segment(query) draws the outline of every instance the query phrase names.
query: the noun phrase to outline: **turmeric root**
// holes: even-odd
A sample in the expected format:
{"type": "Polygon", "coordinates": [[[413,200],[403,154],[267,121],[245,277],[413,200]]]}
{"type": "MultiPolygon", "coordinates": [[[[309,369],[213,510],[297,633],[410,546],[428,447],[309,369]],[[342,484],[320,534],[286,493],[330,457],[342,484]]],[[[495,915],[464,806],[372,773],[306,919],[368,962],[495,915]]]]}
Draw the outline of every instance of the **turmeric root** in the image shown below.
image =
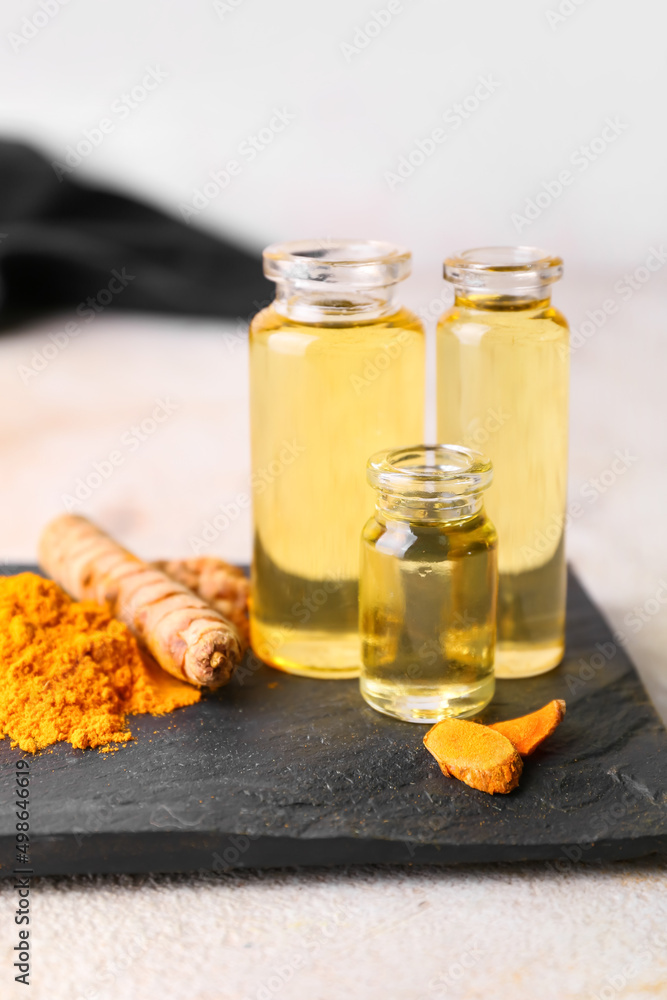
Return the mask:
{"type": "Polygon", "coordinates": [[[234,624],[200,597],[162,572],[148,566],[83,517],[63,514],[47,525],[40,540],[39,553],[40,563],[49,575],[76,599],[88,599],[109,607],[112,614],[126,624],[149,650],[162,668],[175,676],[200,686],[219,687],[229,680],[242,655],[242,641],[234,624]]]}
{"type": "Polygon", "coordinates": [[[507,737],[522,757],[530,755],[557,727],[563,719],[566,709],[566,701],[558,699],[550,702],[537,711],[521,717],[492,724],[488,727],[507,737]]]}
{"type": "Polygon", "coordinates": [[[244,652],[249,644],[249,631],[248,608],[249,581],[241,569],[214,557],[196,557],[188,559],[152,562],[151,566],[163,572],[195,593],[218,611],[235,625],[241,638],[244,652]]]}
{"type": "Polygon", "coordinates": [[[517,786],[523,767],[521,758],[509,739],[481,724],[459,719],[445,719],[435,724],[426,734],[423,741],[426,747],[436,760],[444,774],[453,776],[472,787],[491,794],[497,793],[506,794],[517,786]]]}

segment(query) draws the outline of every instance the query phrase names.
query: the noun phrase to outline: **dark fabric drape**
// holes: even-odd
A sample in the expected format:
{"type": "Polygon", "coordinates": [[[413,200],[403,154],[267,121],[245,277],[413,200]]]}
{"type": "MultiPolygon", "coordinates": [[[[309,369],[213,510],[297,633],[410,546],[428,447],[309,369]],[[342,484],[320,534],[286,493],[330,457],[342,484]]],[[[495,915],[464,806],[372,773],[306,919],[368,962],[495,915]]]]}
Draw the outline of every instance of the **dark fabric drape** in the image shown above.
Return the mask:
{"type": "Polygon", "coordinates": [[[272,297],[272,286],[263,278],[260,257],[124,194],[82,184],[75,174],[56,170],[48,159],[24,144],[0,140],[0,326],[50,311],[76,309],[92,297],[96,304],[101,299],[105,308],[220,317],[249,317],[272,297]]]}

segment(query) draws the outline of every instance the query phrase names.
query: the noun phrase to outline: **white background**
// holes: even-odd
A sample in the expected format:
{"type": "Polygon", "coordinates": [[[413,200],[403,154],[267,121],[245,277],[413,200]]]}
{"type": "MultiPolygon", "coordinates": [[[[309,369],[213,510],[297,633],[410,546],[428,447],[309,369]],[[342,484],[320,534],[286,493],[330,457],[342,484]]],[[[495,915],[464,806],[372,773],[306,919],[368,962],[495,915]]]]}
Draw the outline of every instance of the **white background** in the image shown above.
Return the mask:
{"type": "Polygon", "coordinates": [[[345,52],[383,2],[234,0],[217,10],[212,0],[69,0],[26,44],[11,42],[40,7],[24,0],[4,0],[1,13],[0,128],[38,143],[56,159],[108,114],[113,102],[140,83],[147,68],[158,66],[168,77],[125,120],[111,114],[117,127],[80,166],[80,177],[123,183],[173,211],[232,157],[244,139],[267,125],[275,108],[285,108],[295,119],[202,213],[201,224],[231,232],[258,249],[269,241],[313,234],[362,234],[404,243],[413,248],[417,270],[436,275],[443,255],[464,246],[518,241],[511,218],[570,162],[570,156],[601,133],[607,117],[618,118],[626,128],[617,138],[534,223],[521,232],[521,241],[555,248],[565,256],[570,274],[591,273],[613,277],[640,262],[653,242],[664,237],[666,203],[664,113],[667,67],[663,46],[667,15],[657,0],[637,0],[630,9],[619,0],[561,0],[574,11],[553,25],[556,0],[478,0],[465,4],[428,0],[404,0],[389,24],[356,53],[345,52]],[[384,176],[442,121],[445,113],[473,93],[480,77],[492,78],[498,87],[419,169],[392,192],[384,176]]]}
{"type": "MultiPolygon", "coordinates": [[[[77,179],[124,187],[175,214],[232,158],[242,170],[196,217],[196,222],[259,251],[268,241],[324,235],[367,236],[406,244],[414,251],[415,273],[405,287],[405,300],[434,320],[446,299],[439,276],[444,255],[474,245],[523,242],[545,246],[564,256],[567,274],[553,296],[577,330],[610,299],[618,309],[572,351],[571,500],[597,494],[569,529],[568,556],[614,625],[628,632],[627,644],[663,713],[667,711],[667,608],[654,600],[667,573],[665,409],[667,264],[627,295],[627,280],[667,238],[666,9],[655,1],[575,0],[543,0],[468,2],[405,0],[389,24],[355,52],[365,26],[386,2],[234,0],[236,5],[200,0],[68,0],[24,45],[13,40],[41,10],[37,1],[3,0],[0,22],[0,134],[31,140],[56,160],[107,117],[115,128],[75,169],[77,179]],[[403,183],[389,183],[386,176],[439,126],[448,136],[403,183]],[[238,149],[268,125],[278,108],[295,118],[250,163],[238,149]],[[152,67],[167,74],[163,82],[124,117],[112,110],[152,67]],[[493,92],[455,130],[444,116],[472,95],[481,77],[493,80],[493,92]],[[609,118],[621,123],[620,134],[584,170],[578,166],[609,118]],[[541,193],[542,209],[520,232],[512,218],[541,193]],[[544,190],[567,168],[573,182],[549,200],[544,190]],[[608,480],[618,451],[631,457],[626,471],[608,480]],[[636,632],[626,622],[638,609],[645,617],[636,632]]],[[[630,1000],[660,993],[665,980],[664,955],[652,938],[664,925],[665,870],[652,861],[593,874],[584,866],[560,878],[538,866],[451,873],[361,873],[252,877],[138,887],[107,880],[95,886],[52,882],[35,892],[36,999],[58,1000],[97,991],[94,1000],[164,997],[209,1000],[254,997],[289,957],[323,936],[333,911],[346,914],[333,941],[271,995],[296,1000],[349,996],[439,1000],[439,996],[577,1000],[609,990],[630,1000]],[[463,981],[442,978],[481,939],[482,953],[463,981]],[[152,942],[121,970],[135,940],[152,942]]],[[[145,557],[190,554],[190,539],[217,510],[247,488],[246,350],[236,325],[130,317],[108,313],[26,385],[18,373],[66,317],[0,336],[0,558],[33,561],[39,529],[62,505],[62,496],[167,394],[180,402],[176,414],[87,502],[86,511],[145,557]]],[[[244,511],[211,549],[238,561],[249,558],[249,518],[244,511]]],[[[3,927],[10,927],[14,894],[2,890],[3,927]]],[[[2,931],[3,983],[10,965],[11,943],[2,931]]]]}

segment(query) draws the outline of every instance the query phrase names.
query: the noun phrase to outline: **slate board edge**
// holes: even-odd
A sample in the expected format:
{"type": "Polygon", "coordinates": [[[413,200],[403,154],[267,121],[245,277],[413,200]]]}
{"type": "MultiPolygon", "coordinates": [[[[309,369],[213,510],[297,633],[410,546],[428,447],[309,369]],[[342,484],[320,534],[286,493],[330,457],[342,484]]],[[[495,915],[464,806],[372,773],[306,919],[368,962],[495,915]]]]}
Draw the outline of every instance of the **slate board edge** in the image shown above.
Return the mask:
{"type": "MultiPolygon", "coordinates": [[[[251,840],[243,835],[210,834],[190,835],[176,832],[135,834],[93,834],[79,840],[73,835],[34,837],[32,843],[32,870],[35,876],[65,876],[91,874],[192,873],[206,874],[248,868],[275,869],[387,864],[402,866],[420,865],[449,866],[489,863],[488,845],[426,845],[375,839],[363,840],[347,837],[319,838],[264,837],[251,840]],[[43,865],[38,859],[42,850],[46,856],[43,865]]],[[[556,870],[564,873],[580,865],[629,860],[652,855],[667,856],[667,839],[667,835],[619,841],[608,839],[591,844],[553,845],[495,845],[492,863],[508,863],[553,861],[556,870]]],[[[9,858],[14,850],[14,839],[3,836],[0,840],[0,857],[9,858]]],[[[2,867],[0,878],[14,877],[11,867],[2,867]]]]}

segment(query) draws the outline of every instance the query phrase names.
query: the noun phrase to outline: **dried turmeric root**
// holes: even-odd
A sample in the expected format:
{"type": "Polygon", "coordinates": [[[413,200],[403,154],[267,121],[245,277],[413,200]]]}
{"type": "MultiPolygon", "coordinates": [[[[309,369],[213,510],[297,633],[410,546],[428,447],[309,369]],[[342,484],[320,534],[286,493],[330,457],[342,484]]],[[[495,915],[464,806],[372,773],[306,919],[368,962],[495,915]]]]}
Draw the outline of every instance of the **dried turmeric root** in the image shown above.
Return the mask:
{"type": "Polygon", "coordinates": [[[465,720],[445,719],[435,724],[426,734],[423,741],[426,747],[436,760],[444,774],[455,777],[472,787],[491,794],[497,793],[506,794],[517,786],[523,767],[522,759],[508,738],[483,725],[465,720]]]}
{"type": "Polygon", "coordinates": [[[195,593],[218,611],[235,625],[242,640],[244,652],[249,644],[249,627],[248,610],[249,580],[240,568],[215,557],[196,557],[188,559],[152,562],[151,566],[163,572],[195,593]]]}
{"type": "Polygon", "coordinates": [[[39,547],[40,563],[49,575],[77,600],[88,599],[109,607],[112,614],[127,625],[166,671],[193,684],[215,688],[227,683],[242,656],[242,640],[234,624],[200,597],[162,572],[148,566],[83,517],[63,514],[50,523],[43,532],[39,547]]]}
{"type": "Polygon", "coordinates": [[[555,730],[562,720],[566,711],[566,704],[564,700],[557,699],[550,702],[538,710],[525,716],[492,724],[488,727],[507,737],[522,757],[530,755],[555,730]]]}

